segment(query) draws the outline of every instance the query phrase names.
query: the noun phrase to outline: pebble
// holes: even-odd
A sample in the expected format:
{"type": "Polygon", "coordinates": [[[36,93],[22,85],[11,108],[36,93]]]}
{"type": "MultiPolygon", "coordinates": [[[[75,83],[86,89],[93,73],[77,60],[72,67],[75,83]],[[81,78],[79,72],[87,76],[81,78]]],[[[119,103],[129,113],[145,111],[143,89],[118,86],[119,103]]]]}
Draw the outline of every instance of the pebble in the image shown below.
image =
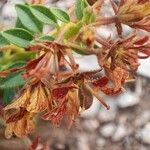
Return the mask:
{"type": "Polygon", "coordinates": [[[139,102],[139,98],[140,97],[136,96],[136,94],[128,90],[128,91],[125,92],[121,94],[118,98],[118,107],[123,108],[125,108],[137,105],[139,102]]]}
{"type": "Polygon", "coordinates": [[[103,147],[106,143],[106,140],[103,138],[98,138],[96,141],[96,149],[98,150],[103,147]]]}
{"type": "Polygon", "coordinates": [[[103,126],[100,130],[100,133],[104,136],[102,137],[108,138],[112,137],[114,133],[116,128],[115,124],[111,123],[108,124],[103,126]]]}
{"type": "Polygon", "coordinates": [[[118,125],[118,127],[116,129],[115,133],[113,135],[112,140],[115,142],[122,140],[124,137],[128,135],[128,131],[127,127],[126,127],[123,125],[118,125]]]}
{"type": "Polygon", "coordinates": [[[144,125],[149,121],[150,121],[150,111],[144,111],[141,115],[136,118],[138,119],[136,119],[134,124],[135,124],[136,127],[140,127],[144,125]]]}
{"type": "Polygon", "coordinates": [[[93,131],[94,131],[99,127],[99,123],[97,119],[88,119],[83,122],[84,129],[85,129],[92,132],[93,131]]]}
{"type": "Polygon", "coordinates": [[[144,126],[144,128],[139,131],[138,130],[137,137],[137,138],[141,140],[142,142],[146,144],[150,144],[150,122],[148,123],[144,126]]]}
{"type": "Polygon", "coordinates": [[[108,110],[108,111],[104,109],[103,109],[99,112],[99,116],[98,116],[101,123],[109,122],[114,120],[116,116],[116,112],[117,114],[116,110],[112,109],[108,110]]]}

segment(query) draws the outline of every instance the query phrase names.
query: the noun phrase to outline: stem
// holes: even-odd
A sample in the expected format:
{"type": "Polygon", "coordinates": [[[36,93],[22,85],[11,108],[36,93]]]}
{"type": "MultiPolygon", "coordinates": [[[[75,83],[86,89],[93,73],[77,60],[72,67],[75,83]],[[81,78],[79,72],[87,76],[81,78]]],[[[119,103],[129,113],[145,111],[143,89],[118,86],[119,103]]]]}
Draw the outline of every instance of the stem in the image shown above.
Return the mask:
{"type": "Polygon", "coordinates": [[[103,100],[99,98],[98,94],[88,85],[86,83],[86,88],[97,98],[104,107],[108,110],[110,109],[110,106],[106,104],[103,100]]]}
{"type": "Polygon", "coordinates": [[[91,24],[93,26],[108,25],[109,24],[116,23],[117,19],[117,16],[114,16],[110,17],[98,17],[95,23],[91,24]]]}
{"type": "Polygon", "coordinates": [[[107,40],[100,36],[96,36],[96,41],[107,48],[111,48],[111,45],[108,41],[107,43],[107,40]]]}

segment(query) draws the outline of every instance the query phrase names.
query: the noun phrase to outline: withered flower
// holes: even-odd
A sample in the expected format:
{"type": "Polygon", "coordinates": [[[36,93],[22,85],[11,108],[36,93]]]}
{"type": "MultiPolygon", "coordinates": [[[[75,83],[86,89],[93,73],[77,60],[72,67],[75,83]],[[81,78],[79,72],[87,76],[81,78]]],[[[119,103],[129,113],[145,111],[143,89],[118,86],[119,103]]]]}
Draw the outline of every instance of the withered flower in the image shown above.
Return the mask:
{"type": "MultiPolygon", "coordinates": [[[[148,36],[138,37],[137,37],[135,33],[131,34],[131,35],[124,39],[121,39],[117,40],[111,47],[111,41],[109,42],[105,41],[106,44],[104,46],[101,50],[98,55],[98,60],[100,65],[105,68],[116,69],[114,68],[119,67],[133,74],[137,71],[139,65],[138,60],[140,58],[146,58],[150,56],[150,47],[149,38],[148,36]]],[[[98,38],[97,40],[100,42],[100,41],[98,38]]],[[[103,44],[102,42],[101,44],[103,44]]]]}
{"type": "MultiPolygon", "coordinates": [[[[118,23],[123,23],[132,27],[133,28],[139,28],[147,31],[149,30],[147,30],[150,24],[149,25],[149,20],[145,18],[149,16],[150,16],[150,1],[148,0],[140,1],[142,0],[122,0],[121,3],[120,7],[118,7],[118,9],[116,13],[116,15],[118,19],[118,23]],[[144,23],[144,25],[141,24],[144,23]],[[139,25],[136,25],[137,24],[139,25]]],[[[111,1],[112,4],[115,2],[111,1]]]]}
{"type": "MultiPolygon", "coordinates": [[[[6,128],[5,133],[6,138],[10,138],[14,135],[13,134],[19,137],[21,137],[25,136],[33,131],[35,124],[34,126],[33,116],[34,118],[34,113],[30,113],[26,111],[25,110],[23,116],[20,116],[20,117],[19,120],[15,119],[16,120],[11,119],[13,120],[10,119],[8,120],[6,128]]],[[[18,114],[15,114],[14,117],[17,117],[17,115],[19,116],[18,114]]],[[[20,113],[22,113],[21,111],[20,113]]]]}
{"type": "Polygon", "coordinates": [[[130,23],[130,25],[129,23],[130,27],[141,29],[145,30],[149,32],[150,32],[150,16],[149,16],[147,17],[146,17],[143,19],[139,21],[130,23]]]}
{"type": "MultiPolygon", "coordinates": [[[[150,43],[149,36],[138,36],[136,32],[124,38],[122,34],[122,24],[125,24],[131,27],[145,30],[149,32],[150,30],[150,0],[121,0],[118,4],[111,0],[110,2],[114,11],[115,15],[111,17],[104,17],[99,14],[105,0],[97,0],[92,6],[88,6],[82,11],[83,15],[82,19],[77,19],[78,17],[70,18],[70,22],[66,21],[59,25],[59,29],[54,30],[49,34],[55,34],[55,41],[36,41],[24,50],[29,51],[36,52],[36,58],[27,62],[23,67],[14,68],[6,71],[0,72],[0,77],[5,76],[13,72],[22,72],[24,79],[26,79],[26,83],[23,87],[18,97],[15,97],[11,104],[7,105],[3,110],[3,114],[6,121],[6,130],[5,132],[7,139],[14,135],[21,137],[26,135],[34,129],[34,119],[36,115],[42,113],[42,119],[50,121],[55,125],[60,125],[61,121],[67,120],[70,126],[74,122],[76,117],[80,115],[81,111],[88,109],[91,105],[95,96],[106,109],[110,108],[100,96],[101,93],[108,95],[116,95],[124,90],[123,86],[127,80],[134,78],[139,65],[139,59],[149,58],[150,54],[150,43]],[[72,50],[86,55],[95,55],[101,69],[97,70],[82,72],[80,71],[79,66],[76,62],[72,50]],[[117,40],[112,40],[111,37],[104,39],[96,34],[96,25],[106,25],[115,23],[119,37],[117,40]]],[[[29,0],[30,4],[42,4],[45,0],[29,0]]],[[[70,11],[74,16],[74,5],[70,11]]],[[[55,16],[62,21],[59,16],[55,16]]],[[[36,147],[38,144],[32,145],[36,147]]]]}
{"type": "MultiPolygon", "coordinates": [[[[13,129],[14,124],[18,124],[26,119],[26,122],[28,122],[28,117],[25,116],[26,113],[30,115],[31,114],[36,114],[41,112],[55,110],[58,105],[60,105],[61,101],[59,101],[59,93],[57,93],[57,96],[53,90],[51,94],[51,89],[57,81],[59,81],[59,72],[61,72],[61,65],[65,65],[67,64],[71,68],[73,73],[77,68],[79,66],[76,64],[72,55],[67,46],[65,46],[58,44],[54,42],[42,42],[44,43],[39,43],[35,45],[30,46],[25,50],[32,51],[36,51],[42,53],[40,57],[38,58],[30,61],[24,66],[19,68],[15,68],[11,69],[1,74],[6,75],[11,72],[22,71],[24,71],[23,76],[23,77],[27,79],[27,82],[22,91],[20,96],[11,104],[8,105],[4,108],[5,112],[12,111],[10,110],[15,110],[18,112],[14,114],[10,114],[9,118],[6,118],[6,122],[8,123],[8,127],[12,129],[15,135],[19,136],[23,135],[29,132],[19,133],[20,130],[15,131],[14,127],[13,129]],[[69,60],[65,59],[67,54],[69,60]],[[21,111],[19,110],[25,110],[23,111],[19,112],[21,111]],[[57,97],[53,96],[56,95],[57,97]],[[53,97],[51,95],[52,93],[53,97]]],[[[69,107],[68,105],[68,110],[72,106],[70,103],[74,101],[72,101],[67,104],[71,106],[69,107]]],[[[72,87],[68,87],[68,89],[75,87],[73,85],[72,87]]],[[[67,96],[71,98],[70,94],[67,96]]],[[[60,80],[62,80],[61,76],[60,80]]]]}
{"type": "Polygon", "coordinates": [[[43,119],[52,121],[53,124],[59,125],[61,120],[65,117],[67,116],[69,118],[70,124],[72,123],[79,114],[81,108],[84,109],[88,109],[91,105],[93,100],[93,96],[95,96],[108,110],[109,108],[109,107],[99,96],[97,90],[99,88],[105,87],[106,86],[108,82],[108,78],[106,77],[100,77],[100,76],[95,79],[94,79],[99,70],[97,71],[92,71],[80,73],[73,75],[72,74],[68,75],[67,79],[63,80],[61,83],[54,85],[56,86],[52,91],[52,100],[53,98],[56,104],[56,107],[50,111],[48,113],[44,114],[43,119]]]}
{"type": "Polygon", "coordinates": [[[149,24],[150,8],[150,1],[148,0],[121,0],[119,5],[117,4],[112,0],[110,0],[110,2],[114,11],[115,15],[110,17],[101,17],[103,16],[97,17],[97,18],[96,22],[94,24],[95,26],[100,25],[106,25],[110,24],[115,23],[117,30],[119,36],[121,37],[122,31],[122,23],[127,25],[133,28],[137,28],[142,29],[148,31],[149,31],[149,27],[150,23],[149,24]]]}
{"type": "Polygon", "coordinates": [[[136,21],[140,20],[149,15],[150,15],[150,2],[148,1],[141,1],[143,2],[136,0],[122,0],[121,5],[118,9],[118,10],[117,14],[119,19],[122,23],[126,23],[134,21],[136,21]]]}
{"type": "Polygon", "coordinates": [[[41,84],[37,84],[35,85],[33,87],[33,85],[29,87],[29,86],[26,87],[21,94],[18,99],[16,99],[13,103],[8,105],[4,108],[6,121],[7,125],[6,130],[6,137],[10,137],[14,134],[13,133],[19,137],[25,136],[25,135],[29,133],[34,129],[33,118],[36,114],[45,111],[49,106],[49,99],[47,98],[46,88],[44,89],[41,84]],[[13,111],[15,110],[14,114],[10,112],[14,112],[13,111]]]}

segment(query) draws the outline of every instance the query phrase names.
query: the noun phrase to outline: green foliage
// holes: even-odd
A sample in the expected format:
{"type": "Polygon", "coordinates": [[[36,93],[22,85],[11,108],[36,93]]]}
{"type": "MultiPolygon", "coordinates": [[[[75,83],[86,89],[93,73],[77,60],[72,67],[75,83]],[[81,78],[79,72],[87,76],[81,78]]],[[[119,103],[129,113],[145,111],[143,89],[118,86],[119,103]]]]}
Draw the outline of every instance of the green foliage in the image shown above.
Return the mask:
{"type": "Polygon", "coordinates": [[[68,14],[66,14],[68,13],[58,8],[52,8],[50,9],[53,14],[54,14],[57,19],[63,22],[68,23],[70,20],[70,18],[68,14]]]}
{"type": "Polygon", "coordinates": [[[11,43],[21,47],[26,47],[31,43],[29,42],[33,40],[33,36],[27,31],[23,29],[16,28],[14,29],[7,30],[3,32],[2,31],[2,36],[7,39],[11,43]]]}
{"type": "Polygon", "coordinates": [[[88,5],[87,1],[85,0],[76,0],[75,8],[75,12],[78,19],[79,20],[81,20],[83,16],[83,12],[84,10],[88,5]]]}
{"type": "Polygon", "coordinates": [[[85,8],[83,12],[83,16],[82,21],[83,23],[88,24],[95,22],[95,19],[96,17],[92,10],[88,8],[85,8]]]}
{"type": "MultiPolygon", "coordinates": [[[[17,4],[16,6],[17,18],[15,26],[15,28],[0,32],[0,46],[10,45],[10,49],[6,51],[1,52],[0,69],[0,71],[3,71],[12,68],[20,67],[26,64],[26,61],[34,57],[35,57],[35,52],[34,54],[30,52],[25,51],[24,48],[28,47],[31,43],[35,43],[41,41],[53,41],[56,39],[54,37],[48,34],[42,34],[44,24],[53,25],[55,25],[56,29],[56,31],[53,35],[57,35],[60,31],[59,29],[63,28],[63,25],[68,25],[68,29],[67,30],[64,34],[64,39],[67,40],[77,35],[85,22],[84,21],[86,16],[85,15],[84,11],[88,4],[85,0],[81,0],[76,4],[76,14],[78,19],[81,20],[77,24],[70,22],[70,18],[67,12],[59,8],[48,8],[44,6],[40,5],[35,5],[17,4]],[[58,25],[58,21],[64,22],[61,24],[60,28],[56,28],[60,25],[58,25]],[[79,12],[77,12],[78,9],[79,12]]],[[[16,73],[11,73],[6,76],[7,77],[0,78],[0,92],[2,92],[4,102],[6,105],[10,103],[15,94],[17,89],[24,85],[27,82],[23,79],[22,74],[24,72],[18,72],[16,73]]],[[[72,49],[77,53],[83,55],[85,54],[82,50],[74,49],[76,48],[72,49]]]]}
{"type": "Polygon", "coordinates": [[[13,88],[11,89],[7,89],[3,90],[3,100],[5,105],[8,105],[12,100],[15,95],[16,90],[13,88]]]}
{"type": "Polygon", "coordinates": [[[0,89],[2,90],[6,89],[15,88],[21,86],[25,84],[25,81],[22,77],[20,72],[18,73],[11,73],[6,77],[0,81],[0,89]]]}
{"type": "Polygon", "coordinates": [[[44,41],[54,41],[54,37],[53,37],[49,35],[45,35],[41,37],[40,36],[39,40],[44,41]]]}
{"type": "Polygon", "coordinates": [[[29,6],[21,4],[17,4],[16,7],[16,11],[19,19],[24,27],[25,27],[30,31],[36,33],[41,33],[43,29],[43,25],[32,13],[29,6]]]}
{"type": "Polygon", "coordinates": [[[57,23],[57,21],[55,17],[52,12],[48,8],[41,5],[34,5],[31,7],[31,11],[37,19],[46,24],[53,24],[57,23]]]}
{"type": "MultiPolygon", "coordinates": [[[[15,28],[18,28],[28,30],[22,23],[18,17],[17,17],[16,21],[15,28]]],[[[30,30],[29,32],[31,32],[30,30]]]]}
{"type": "Polygon", "coordinates": [[[0,33],[0,46],[3,46],[9,44],[9,42],[3,35],[2,37],[2,33],[0,33]]]}
{"type": "Polygon", "coordinates": [[[80,22],[76,24],[71,24],[69,28],[68,26],[68,30],[65,32],[64,37],[66,39],[72,38],[74,36],[78,33],[82,26],[82,22],[80,22]]]}

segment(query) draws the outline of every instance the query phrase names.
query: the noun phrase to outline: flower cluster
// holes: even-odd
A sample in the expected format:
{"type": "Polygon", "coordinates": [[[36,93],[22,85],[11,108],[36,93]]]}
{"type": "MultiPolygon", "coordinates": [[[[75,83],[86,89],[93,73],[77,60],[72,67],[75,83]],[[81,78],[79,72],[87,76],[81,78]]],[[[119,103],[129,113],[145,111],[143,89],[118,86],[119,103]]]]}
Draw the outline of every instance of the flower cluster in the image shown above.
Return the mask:
{"type": "Polygon", "coordinates": [[[103,0],[99,0],[91,6],[89,5],[84,10],[82,20],[78,21],[74,13],[74,6],[70,14],[71,22],[65,25],[63,24],[61,28],[57,31],[52,32],[55,38],[55,41],[42,41],[33,43],[25,49],[26,51],[35,52],[37,55],[35,59],[28,61],[25,66],[7,70],[0,73],[1,76],[5,76],[12,72],[16,72],[23,71],[23,78],[27,81],[21,91],[11,104],[7,105],[4,109],[4,117],[6,120],[7,125],[5,133],[8,138],[14,134],[19,137],[25,136],[34,129],[34,119],[37,114],[41,114],[43,119],[51,121],[55,125],[59,125],[64,119],[68,121],[70,126],[74,122],[76,117],[79,116],[80,112],[89,108],[93,101],[93,97],[97,98],[103,106],[109,109],[109,107],[100,96],[100,92],[101,92],[107,95],[113,95],[118,94],[124,90],[123,86],[127,80],[134,79],[139,65],[138,59],[147,58],[150,56],[150,41],[148,35],[139,36],[136,31],[132,32],[128,37],[123,37],[122,32],[122,23],[134,28],[142,29],[150,32],[150,4],[149,0],[121,0],[119,5],[111,0],[109,0],[115,13],[115,16],[106,18],[99,14],[104,2],[103,0]],[[95,55],[99,64],[100,69],[83,72],[80,69],[80,64],[77,64],[74,55],[74,51],[86,55],[95,55]],[[116,25],[118,33],[118,38],[115,40],[110,38],[105,39],[96,33],[96,26],[107,25],[112,23],[116,25]]]}

